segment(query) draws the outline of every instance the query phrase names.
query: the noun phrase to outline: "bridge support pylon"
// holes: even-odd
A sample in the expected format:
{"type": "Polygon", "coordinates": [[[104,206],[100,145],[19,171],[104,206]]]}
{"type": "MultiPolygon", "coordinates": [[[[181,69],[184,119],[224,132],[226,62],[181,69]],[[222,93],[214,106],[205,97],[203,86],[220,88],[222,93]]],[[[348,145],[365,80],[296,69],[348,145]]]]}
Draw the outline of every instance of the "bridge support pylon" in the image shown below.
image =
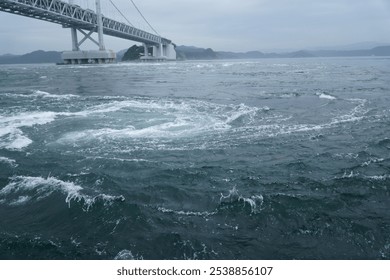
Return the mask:
{"type": "MultiPolygon", "coordinates": [[[[103,37],[103,25],[101,9],[100,0],[96,0],[97,29],[98,30],[92,30],[88,33],[81,29],[77,29],[76,27],[71,27],[72,47],[72,51],[66,51],[62,53],[62,57],[64,64],[96,64],[113,63],[116,59],[116,55],[113,51],[105,49],[103,37]],[[95,43],[99,48],[99,50],[94,50],[84,51],[80,50],[80,46],[88,39],[95,43]],[[80,42],[78,41],[77,30],[85,36],[80,42]],[[98,41],[94,40],[91,36],[94,31],[97,31],[98,35],[98,41]]],[[[73,0],[69,0],[69,4],[74,5],[73,0]]]]}
{"type": "Polygon", "coordinates": [[[157,45],[150,45],[144,44],[144,55],[140,57],[141,62],[142,61],[171,61],[176,60],[176,54],[175,45],[171,43],[166,44],[161,43],[157,45]],[[149,54],[149,50],[150,46],[152,48],[152,52],[153,53],[149,54]]]}

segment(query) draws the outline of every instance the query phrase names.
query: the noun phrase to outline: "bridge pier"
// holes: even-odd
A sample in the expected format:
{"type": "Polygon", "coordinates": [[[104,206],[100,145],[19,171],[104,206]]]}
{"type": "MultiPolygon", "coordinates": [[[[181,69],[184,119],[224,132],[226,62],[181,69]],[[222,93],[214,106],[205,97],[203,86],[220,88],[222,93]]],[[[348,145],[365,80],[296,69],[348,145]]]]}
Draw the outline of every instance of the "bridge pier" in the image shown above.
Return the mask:
{"type": "MultiPolygon", "coordinates": [[[[84,32],[82,29],[78,29],[75,27],[70,27],[71,31],[72,43],[72,51],[67,51],[62,53],[62,57],[64,64],[100,64],[113,63],[116,59],[116,55],[113,51],[105,49],[103,37],[103,25],[101,9],[100,0],[96,0],[97,29],[98,37],[98,42],[91,37],[93,30],[88,33],[84,32]],[[88,39],[95,43],[99,47],[98,51],[93,50],[85,51],[81,51],[80,46],[88,39]],[[77,30],[85,36],[80,42],[78,41],[77,30]]],[[[69,4],[74,5],[73,0],[69,0],[69,4]]]]}
{"type": "Polygon", "coordinates": [[[75,51],[79,51],[78,38],[77,33],[77,29],[75,28],[71,28],[72,44],[72,50],[75,51]]]}
{"type": "Polygon", "coordinates": [[[144,49],[144,56],[142,57],[145,57],[147,59],[149,56],[149,46],[148,45],[144,43],[143,45],[144,49]]]}
{"type": "Polygon", "coordinates": [[[157,45],[150,45],[144,44],[144,55],[140,57],[141,62],[142,61],[159,61],[176,60],[176,54],[175,47],[172,43],[164,44],[161,43],[157,45]],[[149,55],[149,47],[152,47],[152,51],[151,55],[149,55]]]}
{"type": "Polygon", "coordinates": [[[111,63],[115,62],[116,56],[116,55],[113,51],[109,50],[104,50],[102,51],[98,50],[94,51],[96,50],[83,51],[79,50],[80,51],[66,51],[62,53],[62,57],[64,64],[102,64],[111,63]]]}

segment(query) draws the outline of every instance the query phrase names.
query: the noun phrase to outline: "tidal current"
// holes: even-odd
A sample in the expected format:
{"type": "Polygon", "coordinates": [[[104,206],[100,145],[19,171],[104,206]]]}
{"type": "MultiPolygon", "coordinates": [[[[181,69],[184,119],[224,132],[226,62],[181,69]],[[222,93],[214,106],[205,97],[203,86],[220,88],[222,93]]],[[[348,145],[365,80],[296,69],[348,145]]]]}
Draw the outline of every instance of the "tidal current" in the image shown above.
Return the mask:
{"type": "Polygon", "coordinates": [[[23,65],[2,65],[0,69],[0,259],[390,259],[390,58],[367,58],[234,60],[228,61],[198,61],[90,66],[23,65]]]}

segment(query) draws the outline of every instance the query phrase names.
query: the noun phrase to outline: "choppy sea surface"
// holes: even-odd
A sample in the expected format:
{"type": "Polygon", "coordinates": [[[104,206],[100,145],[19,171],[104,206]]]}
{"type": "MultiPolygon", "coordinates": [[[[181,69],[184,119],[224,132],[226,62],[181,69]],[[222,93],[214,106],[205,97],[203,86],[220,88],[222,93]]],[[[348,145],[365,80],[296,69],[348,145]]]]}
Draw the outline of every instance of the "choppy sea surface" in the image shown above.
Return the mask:
{"type": "Polygon", "coordinates": [[[0,259],[390,259],[390,58],[357,58],[311,59],[206,61],[88,66],[22,65],[3,65],[0,69],[0,259]]]}

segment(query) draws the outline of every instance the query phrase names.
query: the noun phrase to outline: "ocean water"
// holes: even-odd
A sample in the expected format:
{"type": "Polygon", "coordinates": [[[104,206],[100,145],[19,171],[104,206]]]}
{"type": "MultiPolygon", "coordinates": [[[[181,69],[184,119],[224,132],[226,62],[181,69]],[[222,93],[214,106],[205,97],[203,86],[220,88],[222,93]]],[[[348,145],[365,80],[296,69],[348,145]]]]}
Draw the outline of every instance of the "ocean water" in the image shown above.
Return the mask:
{"type": "Polygon", "coordinates": [[[0,69],[0,259],[390,259],[390,58],[367,58],[307,59],[269,59],[249,61],[199,61],[91,66],[23,65],[3,65],[0,69]]]}

